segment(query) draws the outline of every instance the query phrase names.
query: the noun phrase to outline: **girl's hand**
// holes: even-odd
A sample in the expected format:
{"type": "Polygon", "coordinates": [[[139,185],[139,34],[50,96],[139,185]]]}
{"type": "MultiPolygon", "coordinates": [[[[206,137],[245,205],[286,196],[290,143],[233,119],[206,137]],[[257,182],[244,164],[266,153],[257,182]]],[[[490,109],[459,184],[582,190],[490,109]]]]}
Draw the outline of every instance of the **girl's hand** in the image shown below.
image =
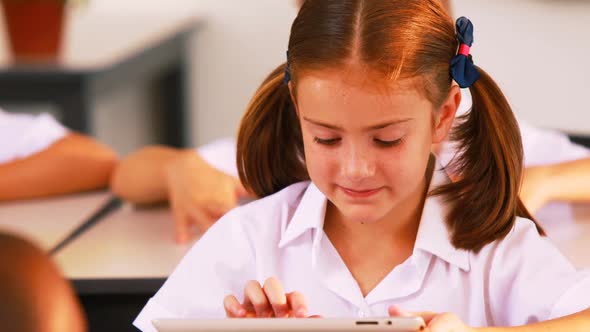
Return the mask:
{"type": "Polygon", "coordinates": [[[460,320],[462,319],[451,313],[440,313],[440,314],[428,312],[407,312],[400,310],[397,306],[392,306],[388,309],[390,317],[414,317],[419,316],[423,318],[426,324],[426,328],[423,332],[475,332],[476,329],[468,326],[460,320]]]}
{"type": "Polygon", "coordinates": [[[224,307],[228,318],[267,318],[271,317],[282,318],[293,317],[300,318],[304,318],[308,317],[308,310],[303,295],[297,292],[285,294],[283,287],[278,279],[274,278],[270,278],[265,281],[263,287],[256,281],[251,281],[247,283],[244,293],[244,302],[241,304],[234,295],[227,296],[224,300],[224,307]]]}
{"type": "Polygon", "coordinates": [[[227,212],[236,206],[239,199],[248,195],[238,179],[216,169],[205,161],[195,151],[189,150],[179,155],[167,164],[165,171],[169,202],[174,215],[176,239],[178,243],[183,243],[191,239],[192,227],[196,226],[200,232],[204,232],[216,221],[227,212]]]}

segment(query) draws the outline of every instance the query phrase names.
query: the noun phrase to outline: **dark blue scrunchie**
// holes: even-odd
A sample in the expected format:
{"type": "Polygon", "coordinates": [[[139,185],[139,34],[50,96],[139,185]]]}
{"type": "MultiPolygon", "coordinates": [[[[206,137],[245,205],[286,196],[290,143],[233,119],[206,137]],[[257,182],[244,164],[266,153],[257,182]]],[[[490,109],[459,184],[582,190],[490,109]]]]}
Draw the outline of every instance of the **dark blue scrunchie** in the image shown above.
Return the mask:
{"type": "Polygon", "coordinates": [[[289,55],[289,51],[287,51],[286,54],[287,59],[285,71],[284,76],[283,84],[288,84],[291,78],[290,70],[289,55]]]}
{"type": "MultiPolygon", "coordinates": [[[[451,61],[450,73],[452,78],[456,81],[461,88],[469,88],[480,78],[480,74],[473,62],[471,55],[461,54],[456,54],[451,61]]],[[[457,38],[460,43],[471,47],[473,43],[473,24],[467,17],[461,17],[457,19],[456,24],[457,38]]]]}

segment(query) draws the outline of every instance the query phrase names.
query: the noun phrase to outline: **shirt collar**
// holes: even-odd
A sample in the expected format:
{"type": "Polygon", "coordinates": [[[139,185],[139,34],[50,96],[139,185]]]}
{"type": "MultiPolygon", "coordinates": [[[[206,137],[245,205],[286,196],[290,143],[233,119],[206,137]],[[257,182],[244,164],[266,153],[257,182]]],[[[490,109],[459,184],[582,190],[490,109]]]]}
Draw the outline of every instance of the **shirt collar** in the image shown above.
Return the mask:
{"type": "MultiPolygon", "coordinates": [[[[279,248],[283,248],[295,239],[303,234],[308,230],[312,229],[319,230],[323,230],[324,221],[327,204],[327,199],[323,193],[311,182],[310,182],[303,195],[291,219],[288,224],[279,244],[279,248]]],[[[317,243],[323,231],[315,231],[314,243],[317,243]]]]}
{"type": "MultiPolygon", "coordinates": [[[[455,248],[452,244],[445,220],[446,213],[445,209],[446,205],[441,196],[428,196],[425,202],[414,249],[414,254],[418,251],[426,252],[438,257],[466,271],[470,270],[469,253],[462,249],[455,248]]],[[[279,248],[283,248],[310,229],[315,229],[313,242],[316,246],[323,234],[323,226],[327,203],[327,198],[311,181],[303,195],[280,241],[279,248]]],[[[445,170],[436,162],[429,190],[451,182],[445,170]]]]}

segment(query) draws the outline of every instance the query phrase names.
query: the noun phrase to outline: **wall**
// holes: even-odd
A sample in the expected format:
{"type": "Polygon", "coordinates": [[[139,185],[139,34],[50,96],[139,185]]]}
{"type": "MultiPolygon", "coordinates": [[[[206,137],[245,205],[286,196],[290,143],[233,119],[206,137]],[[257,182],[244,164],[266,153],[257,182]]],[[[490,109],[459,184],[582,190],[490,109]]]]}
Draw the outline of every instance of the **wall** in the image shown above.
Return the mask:
{"type": "MultiPolygon", "coordinates": [[[[455,14],[469,16],[475,24],[475,43],[473,50],[475,61],[493,76],[504,90],[519,117],[538,126],[564,130],[569,132],[590,134],[590,107],[587,101],[590,88],[590,0],[454,0],[455,14]]],[[[193,12],[203,18],[203,25],[195,35],[191,49],[191,78],[193,86],[191,100],[192,144],[198,145],[215,138],[234,135],[245,107],[256,88],[270,71],[285,59],[285,53],[290,26],[295,14],[293,0],[152,0],[91,0],[76,10],[108,15],[129,15],[151,13],[156,20],[159,15],[180,11],[193,12]]],[[[127,91],[121,91],[110,100],[97,107],[98,135],[109,142],[127,142],[122,152],[127,152],[147,142],[140,127],[135,138],[125,138],[134,131],[120,129],[111,115],[116,107],[141,110],[140,93],[133,86],[127,91]]],[[[128,115],[128,119],[140,119],[142,114],[128,115]]]]}

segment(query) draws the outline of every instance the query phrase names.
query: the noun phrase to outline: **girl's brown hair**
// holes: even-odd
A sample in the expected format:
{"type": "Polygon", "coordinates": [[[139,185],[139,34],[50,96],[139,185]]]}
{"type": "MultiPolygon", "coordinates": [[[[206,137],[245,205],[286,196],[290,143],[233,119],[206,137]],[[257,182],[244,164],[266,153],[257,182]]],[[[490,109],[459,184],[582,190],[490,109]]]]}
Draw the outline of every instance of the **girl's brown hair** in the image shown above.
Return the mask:
{"type": "MultiPolygon", "coordinates": [[[[306,0],[292,26],[288,50],[288,63],[292,87],[297,86],[297,77],[306,71],[343,68],[351,63],[362,65],[374,72],[380,73],[386,82],[410,78],[419,79],[421,92],[438,109],[449,95],[452,83],[449,71],[451,60],[457,53],[458,45],[452,20],[439,0],[306,0]]],[[[460,180],[435,189],[430,195],[442,195],[449,204],[447,224],[452,235],[452,243],[456,248],[478,251],[485,245],[508,234],[517,216],[531,217],[518,198],[523,165],[521,138],[516,120],[505,97],[489,75],[480,68],[481,77],[470,89],[473,99],[473,110],[462,118],[451,138],[458,142],[458,155],[449,167],[460,180]]],[[[286,63],[276,68],[264,81],[248,106],[239,130],[237,159],[240,178],[248,190],[261,197],[272,194],[294,183],[309,179],[305,165],[301,130],[288,87],[284,82],[286,63]]]]}

